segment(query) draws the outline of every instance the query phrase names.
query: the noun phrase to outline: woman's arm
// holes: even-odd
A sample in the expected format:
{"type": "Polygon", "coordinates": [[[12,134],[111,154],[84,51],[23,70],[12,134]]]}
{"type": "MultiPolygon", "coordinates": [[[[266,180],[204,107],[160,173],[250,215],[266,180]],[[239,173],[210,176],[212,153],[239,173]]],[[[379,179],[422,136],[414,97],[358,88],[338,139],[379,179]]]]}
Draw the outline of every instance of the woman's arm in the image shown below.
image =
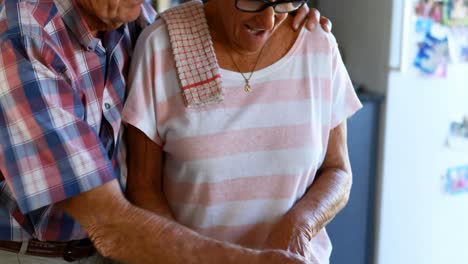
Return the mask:
{"type": "Polygon", "coordinates": [[[345,121],[331,131],[327,150],[324,162],[318,172],[316,178],[304,197],[296,204],[288,214],[294,219],[298,220],[309,227],[313,236],[332,220],[337,213],[345,206],[348,200],[352,183],[352,175],[347,146],[347,129],[345,121]]]}
{"type": "Polygon", "coordinates": [[[162,148],[151,140],[142,132],[129,124],[127,131],[128,153],[128,177],[126,194],[129,201],[139,207],[156,213],[169,219],[174,220],[167,201],[163,193],[162,184],[162,162],[163,156],[162,148]]]}
{"type": "Polygon", "coordinates": [[[278,224],[268,239],[266,247],[270,248],[287,249],[293,252],[302,254],[307,257],[307,244],[346,204],[349,197],[352,181],[352,174],[348,155],[346,130],[346,122],[344,122],[331,131],[325,159],[313,183],[306,193],[283,218],[278,224]]]}

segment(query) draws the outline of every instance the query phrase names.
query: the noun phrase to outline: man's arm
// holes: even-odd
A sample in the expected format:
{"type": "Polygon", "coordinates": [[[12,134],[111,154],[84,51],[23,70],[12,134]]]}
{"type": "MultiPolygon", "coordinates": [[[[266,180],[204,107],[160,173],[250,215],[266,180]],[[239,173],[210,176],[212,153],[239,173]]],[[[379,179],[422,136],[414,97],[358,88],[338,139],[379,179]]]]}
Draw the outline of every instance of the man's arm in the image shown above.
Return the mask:
{"type": "Polygon", "coordinates": [[[205,241],[189,230],[182,227],[177,227],[171,222],[164,218],[133,206],[123,197],[117,182],[114,181],[62,202],[61,206],[85,228],[99,252],[107,257],[127,263],[194,263],[201,262],[213,263],[216,258],[225,258],[230,257],[235,260],[234,253],[240,253],[240,249],[232,251],[233,255],[225,254],[228,249],[221,244],[206,240],[205,241]],[[209,253],[204,256],[200,254],[203,248],[210,248],[209,253]],[[186,237],[193,241],[198,243],[187,243],[186,237]],[[187,254],[180,254],[182,252],[187,254]]]}
{"type": "Polygon", "coordinates": [[[176,264],[201,263],[206,264],[223,262],[224,263],[276,263],[280,264],[287,263],[304,263],[303,259],[294,254],[283,251],[259,251],[243,248],[232,244],[224,243],[202,236],[193,231],[166,218],[131,205],[124,197],[116,180],[102,186],[64,201],[60,205],[84,227],[99,252],[104,256],[127,263],[155,263],[176,264]]]}
{"type": "Polygon", "coordinates": [[[348,154],[346,134],[346,122],[344,122],[331,131],[329,141],[328,147],[325,159],[313,183],[306,193],[283,218],[271,234],[267,242],[266,247],[273,248],[288,249],[293,252],[299,253],[303,255],[307,255],[307,244],[346,204],[348,200],[352,183],[352,174],[348,154]]]}

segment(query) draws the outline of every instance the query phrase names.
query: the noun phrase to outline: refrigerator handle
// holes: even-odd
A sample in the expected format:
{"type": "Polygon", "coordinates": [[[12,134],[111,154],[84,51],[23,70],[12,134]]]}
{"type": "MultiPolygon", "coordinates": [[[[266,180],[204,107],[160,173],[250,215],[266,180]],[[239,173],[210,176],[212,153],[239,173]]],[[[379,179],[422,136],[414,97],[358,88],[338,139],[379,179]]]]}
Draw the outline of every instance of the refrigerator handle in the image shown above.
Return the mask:
{"type": "Polygon", "coordinates": [[[407,45],[409,41],[408,37],[412,14],[412,0],[403,0],[402,25],[401,24],[400,41],[399,45],[400,51],[400,56],[398,66],[390,66],[390,71],[393,71],[402,73],[407,71],[408,67],[408,49],[407,45]]]}

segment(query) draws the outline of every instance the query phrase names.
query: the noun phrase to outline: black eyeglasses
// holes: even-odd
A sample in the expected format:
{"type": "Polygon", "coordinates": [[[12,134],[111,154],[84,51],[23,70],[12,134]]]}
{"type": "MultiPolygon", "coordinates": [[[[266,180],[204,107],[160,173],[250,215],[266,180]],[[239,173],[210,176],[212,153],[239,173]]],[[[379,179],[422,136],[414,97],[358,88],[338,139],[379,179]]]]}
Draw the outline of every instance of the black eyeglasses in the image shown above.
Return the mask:
{"type": "Polygon", "coordinates": [[[289,13],[297,10],[303,6],[308,0],[280,0],[272,2],[267,0],[236,0],[235,3],[237,9],[244,12],[260,12],[271,6],[276,13],[289,13]]]}

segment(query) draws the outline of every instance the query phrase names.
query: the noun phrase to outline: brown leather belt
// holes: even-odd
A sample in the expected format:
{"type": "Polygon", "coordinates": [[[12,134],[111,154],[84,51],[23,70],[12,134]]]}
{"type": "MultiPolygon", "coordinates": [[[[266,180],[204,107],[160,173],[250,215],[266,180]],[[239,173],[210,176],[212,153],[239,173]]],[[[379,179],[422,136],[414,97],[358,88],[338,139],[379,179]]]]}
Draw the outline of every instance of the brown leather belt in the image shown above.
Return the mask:
{"type": "MultiPolygon", "coordinates": [[[[49,242],[32,239],[33,240],[29,240],[25,254],[30,255],[44,257],[54,257],[56,258],[60,257],[67,261],[76,261],[90,256],[94,254],[95,250],[90,240],[86,239],[67,242],[49,242]]],[[[0,250],[11,251],[9,252],[19,253],[23,243],[26,242],[4,241],[0,241],[0,250]]]]}

